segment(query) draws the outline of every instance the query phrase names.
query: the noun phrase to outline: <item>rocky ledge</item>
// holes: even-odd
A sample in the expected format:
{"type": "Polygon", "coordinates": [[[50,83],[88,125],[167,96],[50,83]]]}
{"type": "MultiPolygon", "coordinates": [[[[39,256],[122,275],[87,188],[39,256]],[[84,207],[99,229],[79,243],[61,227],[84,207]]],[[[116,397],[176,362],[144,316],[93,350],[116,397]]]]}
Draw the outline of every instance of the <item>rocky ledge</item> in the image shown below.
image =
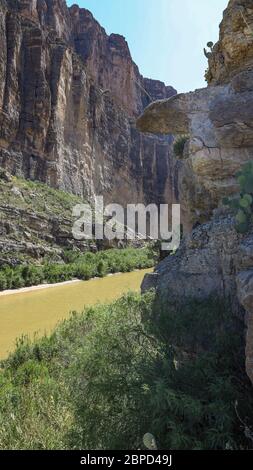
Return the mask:
{"type": "Polygon", "coordinates": [[[239,192],[235,175],[244,162],[252,160],[253,147],[253,3],[248,0],[231,0],[225,13],[221,27],[220,41],[214,47],[209,60],[208,78],[211,86],[194,92],[180,95],[150,104],[137,122],[138,128],[144,132],[174,133],[189,136],[184,151],[184,158],[180,163],[178,175],[178,198],[182,208],[183,223],[186,235],[176,255],[165,259],[157,268],[154,273],[146,277],[142,285],[143,290],[154,287],[162,298],[184,303],[192,298],[206,299],[214,295],[229,302],[231,307],[231,314],[244,316],[247,329],[246,350],[246,367],[248,375],[253,383],[253,231],[243,236],[236,232],[233,217],[226,213],[222,205],[223,196],[239,192]]]}

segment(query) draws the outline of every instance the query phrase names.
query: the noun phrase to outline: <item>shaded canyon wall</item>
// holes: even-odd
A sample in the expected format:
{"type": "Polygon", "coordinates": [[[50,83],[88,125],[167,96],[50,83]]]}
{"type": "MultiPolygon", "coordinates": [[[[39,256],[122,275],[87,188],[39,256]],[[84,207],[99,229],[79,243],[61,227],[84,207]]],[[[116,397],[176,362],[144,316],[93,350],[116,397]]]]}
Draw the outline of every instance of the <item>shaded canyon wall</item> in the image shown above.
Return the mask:
{"type": "Polygon", "coordinates": [[[143,78],[132,60],[128,46],[124,38],[115,34],[109,36],[88,11],[75,6],[68,9],[64,0],[34,0],[30,1],[0,0],[0,165],[13,174],[45,182],[49,185],[89,198],[95,194],[104,195],[107,201],[122,203],[171,201],[173,194],[171,177],[172,171],[171,147],[172,137],[142,135],[136,130],[135,118],[151,100],[173,96],[176,91],[160,82],[143,78]]]}

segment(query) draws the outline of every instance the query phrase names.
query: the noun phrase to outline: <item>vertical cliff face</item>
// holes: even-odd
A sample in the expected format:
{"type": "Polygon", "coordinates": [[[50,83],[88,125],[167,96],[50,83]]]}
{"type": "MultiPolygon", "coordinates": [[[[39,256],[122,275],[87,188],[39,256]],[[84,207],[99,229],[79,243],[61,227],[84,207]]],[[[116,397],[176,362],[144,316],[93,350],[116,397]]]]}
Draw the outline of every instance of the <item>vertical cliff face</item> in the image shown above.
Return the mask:
{"type": "Polygon", "coordinates": [[[207,80],[210,85],[220,85],[225,83],[229,83],[231,79],[243,71],[244,72],[248,69],[252,69],[253,53],[253,12],[251,0],[230,0],[227,8],[224,12],[223,19],[220,26],[220,34],[219,41],[215,45],[209,59],[209,68],[206,76],[207,80]]]}
{"type": "Polygon", "coordinates": [[[144,79],[133,62],[125,39],[117,35],[107,36],[104,30],[87,10],[74,6],[68,9],[64,0],[3,1],[0,6],[0,35],[1,39],[0,82],[0,165],[12,173],[39,180],[60,188],[88,197],[103,193],[107,201],[124,202],[155,202],[172,199],[172,190],[170,176],[172,137],[142,135],[136,130],[134,118],[151,101],[159,97],[166,98],[176,93],[174,89],[156,81],[144,79]]]}
{"type": "Polygon", "coordinates": [[[220,27],[220,39],[210,55],[207,76],[210,86],[192,93],[183,94],[151,104],[138,121],[138,128],[146,132],[156,132],[188,134],[189,138],[184,150],[184,157],[180,164],[178,175],[179,198],[181,205],[185,228],[188,233],[175,257],[169,257],[160,264],[154,274],[147,277],[142,288],[156,287],[161,296],[184,303],[189,302],[189,298],[206,299],[213,295],[222,299],[227,299],[231,306],[231,313],[244,315],[247,330],[246,341],[246,371],[253,384],[253,227],[244,235],[237,233],[233,216],[226,211],[222,202],[223,197],[241,191],[235,176],[244,163],[252,160],[253,148],[253,0],[230,0],[220,27]]]}
{"type": "Polygon", "coordinates": [[[253,149],[253,10],[253,1],[243,0],[231,0],[225,12],[220,28],[220,38],[209,58],[209,68],[207,76],[211,85],[206,88],[190,93],[178,95],[167,100],[151,104],[147,109],[139,124],[140,128],[147,132],[163,132],[189,135],[189,140],[185,148],[184,160],[180,167],[178,182],[179,190],[179,198],[182,205],[185,228],[189,231],[195,224],[209,220],[214,209],[221,205],[224,197],[238,192],[238,185],[235,175],[244,163],[252,159],[253,149]]]}
{"type": "Polygon", "coordinates": [[[167,98],[175,94],[175,90],[171,87],[167,87],[162,83],[158,81],[146,79],[141,76],[137,66],[132,60],[129,48],[125,38],[117,34],[112,34],[108,36],[105,31],[94,18],[90,12],[84,9],[80,9],[76,4],[70,8],[70,12],[73,26],[73,39],[76,51],[83,59],[89,72],[99,86],[104,90],[110,90],[117,101],[121,105],[127,110],[130,115],[138,115],[151,100],[162,98],[167,98]]]}

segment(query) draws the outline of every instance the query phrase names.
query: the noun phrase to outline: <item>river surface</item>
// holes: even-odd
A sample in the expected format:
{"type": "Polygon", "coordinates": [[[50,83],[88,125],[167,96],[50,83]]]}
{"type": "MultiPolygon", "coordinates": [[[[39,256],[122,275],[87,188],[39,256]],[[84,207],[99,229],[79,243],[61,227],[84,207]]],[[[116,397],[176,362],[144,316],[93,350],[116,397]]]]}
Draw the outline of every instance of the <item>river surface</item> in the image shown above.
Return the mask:
{"type": "Polygon", "coordinates": [[[28,334],[31,338],[41,336],[46,333],[50,333],[59,322],[68,317],[71,311],[76,311],[81,312],[85,306],[108,302],[114,300],[130,290],[134,291],[138,291],[144,276],[147,272],[151,272],[153,270],[143,270],[130,273],[113,275],[100,279],[93,279],[89,281],[84,281],[25,292],[14,293],[6,296],[0,296],[0,359],[4,359],[15,347],[16,339],[28,334]]]}

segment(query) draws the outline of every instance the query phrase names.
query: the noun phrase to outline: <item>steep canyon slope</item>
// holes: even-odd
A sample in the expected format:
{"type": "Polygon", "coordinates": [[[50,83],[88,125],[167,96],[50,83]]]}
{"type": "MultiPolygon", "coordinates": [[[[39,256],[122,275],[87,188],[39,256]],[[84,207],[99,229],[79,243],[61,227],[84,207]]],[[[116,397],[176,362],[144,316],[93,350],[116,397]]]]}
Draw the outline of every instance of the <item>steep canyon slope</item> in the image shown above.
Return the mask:
{"type": "Polygon", "coordinates": [[[75,5],[68,9],[65,0],[0,0],[0,165],[12,174],[44,182],[53,187],[63,189],[89,199],[95,194],[104,195],[106,200],[120,203],[135,202],[158,202],[172,199],[172,186],[170,177],[172,137],[142,136],[136,129],[134,119],[150,101],[175,95],[176,91],[160,82],[143,78],[133,60],[124,37],[114,34],[108,36],[89,11],[75,5]]]}

